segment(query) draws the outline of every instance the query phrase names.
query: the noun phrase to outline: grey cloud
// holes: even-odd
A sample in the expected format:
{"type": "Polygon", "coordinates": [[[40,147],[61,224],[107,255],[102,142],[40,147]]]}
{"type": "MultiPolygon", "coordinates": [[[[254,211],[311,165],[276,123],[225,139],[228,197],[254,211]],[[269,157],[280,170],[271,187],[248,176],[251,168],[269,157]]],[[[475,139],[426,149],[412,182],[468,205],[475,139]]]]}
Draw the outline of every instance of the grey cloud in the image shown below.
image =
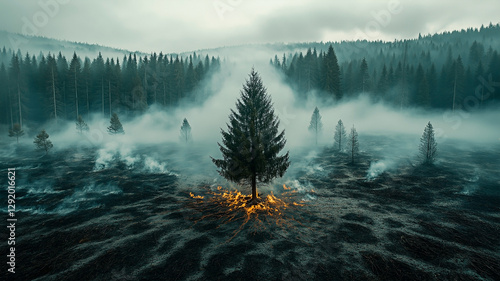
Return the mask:
{"type": "MultiPolygon", "coordinates": [[[[170,2],[154,1],[139,4],[135,1],[101,1],[93,0],[81,1],[73,0],[61,6],[59,12],[41,29],[37,35],[104,45],[132,50],[149,51],[178,52],[223,46],[257,43],[316,41],[324,40],[325,33],[350,35],[364,30],[369,23],[378,19],[373,15],[387,9],[388,1],[376,1],[358,0],[346,2],[320,0],[300,1],[259,1],[251,2],[243,1],[228,12],[223,20],[219,18],[212,1],[175,1],[170,2]]],[[[491,21],[498,22],[497,12],[500,7],[498,0],[486,0],[479,2],[446,0],[442,1],[409,1],[401,0],[402,12],[398,14],[392,14],[389,24],[380,24],[377,35],[366,39],[373,40],[388,40],[417,37],[418,33],[426,34],[457,28],[478,27],[491,21]]],[[[12,32],[22,32],[23,18],[31,19],[36,12],[42,9],[37,1],[1,1],[0,6],[0,28],[12,32]]],[[[335,42],[352,38],[326,38],[335,42]]],[[[219,0],[225,4],[229,1],[219,0]]]]}

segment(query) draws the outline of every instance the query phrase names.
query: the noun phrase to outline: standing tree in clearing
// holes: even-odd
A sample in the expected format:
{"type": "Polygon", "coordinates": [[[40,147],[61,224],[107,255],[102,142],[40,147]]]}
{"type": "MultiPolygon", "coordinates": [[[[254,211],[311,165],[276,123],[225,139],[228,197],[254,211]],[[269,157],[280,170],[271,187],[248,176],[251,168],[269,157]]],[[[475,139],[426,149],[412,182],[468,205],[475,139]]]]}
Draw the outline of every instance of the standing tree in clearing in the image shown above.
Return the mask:
{"type": "Polygon", "coordinates": [[[278,134],[279,120],[275,115],[270,96],[266,92],[258,73],[252,69],[249,78],[243,86],[240,99],[236,103],[236,112],[232,110],[229,116],[229,124],[227,124],[227,132],[221,129],[223,145],[218,143],[224,159],[211,159],[219,169],[218,171],[220,175],[233,182],[251,184],[252,190],[252,198],[248,204],[258,204],[256,182],[268,183],[277,177],[282,177],[289,166],[289,152],[281,156],[277,155],[285,146],[284,130],[278,134]]]}
{"type": "Polygon", "coordinates": [[[116,113],[113,113],[110,120],[110,125],[111,126],[107,127],[109,134],[124,134],[124,131],[121,123],[116,113]]]}
{"type": "Polygon", "coordinates": [[[322,125],[321,116],[319,113],[319,109],[316,107],[312,115],[309,127],[309,131],[314,134],[315,138],[315,143],[317,146],[319,134],[321,133],[322,129],[322,125]]]}
{"type": "Polygon", "coordinates": [[[345,127],[342,121],[343,120],[339,120],[337,125],[336,126],[334,136],[334,148],[341,152],[344,144],[346,141],[346,134],[345,127]]]}
{"type": "Polygon", "coordinates": [[[355,157],[356,157],[359,151],[358,133],[357,133],[355,127],[354,129],[354,125],[351,129],[349,136],[347,141],[348,151],[351,155],[351,163],[355,164],[354,163],[355,157]]]}
{"type": "Polygon", "coordinates": [[[184,117],[183,123],[180,130],[181,134],[180,136],[181,140],[187,143],[191,140],[191,127],[187,119],[185,118],[184,117]]]}
{"type": "Polygon", "coordinates": [[[82,134],[85,131],[89,131],[89,127],[88,126],[80,115],[79,114],[76,124],[76,128],[78,132],[78,133],[82,134]]]}
{"type": "Polygon", "coordinates": [[[420,154],[419,155],[423,165],[430,165],[434,162],[437,152],[437,144],[435,140],[434,132],[432,124],[429,121],[427,125],[425,128],[422,136],[420,140],[419,150],[420,154]]]}
{"type": "Polygon", "coordinates": [[[49,137],[45,130],[43,130],[35,137],[34,142],[38,150],[44,150],[47,155],[48,152],[53,146],[52,142],[48,139],[49,137]]]}
{"type": "Polygon", "coordinates": [[[9,137],[16,137],[17,144],[19,141],[18,142],[19,137],[20,137],[24,135],[24,131],[22,130],[20,125],[19,123],[15,123],[11,129],[9,131],[9,137]]]}

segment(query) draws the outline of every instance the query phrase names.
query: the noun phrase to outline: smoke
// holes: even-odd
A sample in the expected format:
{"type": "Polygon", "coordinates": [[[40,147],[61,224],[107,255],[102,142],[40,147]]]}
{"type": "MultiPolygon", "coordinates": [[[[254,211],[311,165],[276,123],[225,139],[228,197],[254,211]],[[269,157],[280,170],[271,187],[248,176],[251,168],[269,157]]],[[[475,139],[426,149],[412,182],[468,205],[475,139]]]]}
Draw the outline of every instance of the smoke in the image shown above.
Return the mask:
{"type": "MultiPolygon", "coordinates": [[[[324,147],[332,147],[335,127],[339,119],[343,120],[347,133],[353,125],[359,134],[361,151],[366,151],[369,146],[380,160],[371,164],[366,177],[370,180],[397,166],[399,162],[393,155],[416,156],[419,139],[427,122],[431,121],[436,131],[438,147],[445,145],[451,138],[478,143],[498,143],[500,138],[497,121],[500,117],[498,110],[487,110],[468,113],[427,111],[419,109],[398,109],[375,99],[370,92],[351,99],[332,104],[325,104],[314,92],[308,93],[306,100],[298,100],[293,90],[284,80],[282,74],[269,64],[269,59],[278,53],[270,47],[247,46],[215,50],[209,54],[223,58],[222,70],[200,84],[201,92],[211,93],[207,98],[194,102],[186,102],[175,108],[164,108],[152,105],[144,114],[132,118],[119,114],[125,133],[121,135],[108,135],[109,118],[96,114],[84,117],[90,129],[88,133],[78,134],[74,122],[62,122],[43,125],[49,134],[55,150],[78,148],[77,153],[83,154],[95,153],[94,171],[106,170],[119,162],[132,171],[175,175],[191,183],[195,180],[221,181],[209,157],[220,158],[221,154],[216,143],[221,142],[220,128],[225,129],[231,109],[235,109],[236,101],[252,67],[259,73],[274,105],[274,110],[280,120],[280,128],[285,130],[286,145],[284,152],[290,151],[292,164],[286,176],[298,189],[302,188],[298,182],[293,182],[294,176],[300,173],[310,176],[325,176],[331,171],[320,165],[311,165],[311,159],[317,158],[324,147]],[[324,127],[316,147],[313,135],[307,130],[315,106],[318,106],[324,127]],[[193,141],[189,144],[182,144],[179,139],[181,123],[185,117],[190,122],[193,141]],[[380,136],[383,140],[374,145],[368,145],[368,136],[380,136]]],[[[24,145],[33,147],[33,138],[39,130],[32,130],[19,140],[24,145]]],[[[13,154],[6,149],[4,155],[13,154]]]]}
{"type": "Polygon", "coordinates": [[[100,206],[98,202],[107,196],[121,194],[122,190],[114,184],[108,183],[96,183],[92,181],[81,187],[77,187],[73,190],[69,191],[57,190],[53,190],[53,182],[45,180],[42,180],[35,183],[35,186],[28,187],[24,196],[18,199],[24,199],[32,197],[36,198],[36,205],[22,205],[18,208],[20,212],[26,212],[34,214],[50,214],[65,215],[78,210],[89,210],[100,206]],[[54,205],[48,204],[39,204],[39,202],[54,202],[54,201],[58,203],[54,205]]]}
{"type": "Polygon", "coordinates": [[[367,173],[366,177],[367,181],[375,180],[378,176],[387,171],[395,168],[396,164],[394,161],[390,160],[381,160],[383,161],[378,161],[370,163],[370,166],[367,173]]]}

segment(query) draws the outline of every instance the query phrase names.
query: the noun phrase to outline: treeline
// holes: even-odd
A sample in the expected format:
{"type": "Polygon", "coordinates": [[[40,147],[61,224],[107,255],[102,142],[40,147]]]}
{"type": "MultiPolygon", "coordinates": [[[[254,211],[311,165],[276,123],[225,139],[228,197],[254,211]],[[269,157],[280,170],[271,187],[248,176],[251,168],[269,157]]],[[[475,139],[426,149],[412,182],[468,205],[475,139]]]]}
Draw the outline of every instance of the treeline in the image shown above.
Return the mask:
{"type": "Polygon", "coordinates": [[[197,85],[208,75],[220,69],[220,59],[208,56],[202,57],[194,53],[188,57],[158,55],[154,53],[149,56],[139,57],[134,54],[125,55],[121,61],[117,58],[105,58],[100,54],[92,60],[86,56],[83,60],[75,53],[69,61],[61,53],[33,56],[27,53],[23,56],[20,51],[14,52],[4,47],[0,53],[0,124],[6,124],[11,127],[18,122],[22,128],[24,123],[41,123],[51,120],[77,120],[80,115],[86,118],[92,113],[100,113],[108,118],[114,112],[130,115],[139,114],[151,105],[156,104],[167,107],[177,105],[182,99],[195,101],[206,94],[204,89],[198,89],[197,85]]]}
{"type": "Polygon", "coordinates": [[[389,42],[370,42],[362,41],[333,43],[327,46],[321,43],[311,43],[305,55],[301,52],[277,55],[269,62],[284,73],[287,82],[291,84],[301,98],[305,98],[314,90],[318,91],[320,97],[326,97],[334,101],[364,93],[371,95],[375,100],[383,100],[401,107],[414,106],[455,110],[477,108],[493,101],[500,101],[500,96],[494,88],[500,86],[500,57],[498,53],[500,46],[500,26],[489,24],[491,26],[425,36],[417,39],[389,42]]]}

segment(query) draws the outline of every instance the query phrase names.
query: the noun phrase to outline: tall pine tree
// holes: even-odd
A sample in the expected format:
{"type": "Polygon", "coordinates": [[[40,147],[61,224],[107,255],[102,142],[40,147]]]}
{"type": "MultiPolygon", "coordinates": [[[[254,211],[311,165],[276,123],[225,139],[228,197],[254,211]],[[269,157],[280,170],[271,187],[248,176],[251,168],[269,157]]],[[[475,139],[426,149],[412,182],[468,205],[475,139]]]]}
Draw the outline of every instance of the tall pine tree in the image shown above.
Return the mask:
{"type": "Polygon", "coordinates": [[[108,133],[113,135],[118,134],[124,134],[123,126],[122,125],[116,113],[113,113],[110,119],[110,125],[111,126],[107,127],[108,131],[108,133]]]}
{"type": "Polygon", "coordinates": [[[340,71],[337,58],[332,45],[330,45],[326,54],[323,59],[321,75],[322,75],[322,89],[328,93],[330,93],[334,99],[341,99],[342,97],[340,77],[340,71]]]}
{"type": "Polygon", "coordinates": [[[284,148],[286,141],[284,137],[285,132],[278,133],[279,121],[273,110],[271,99],[258,74],[252,69],[249,78],[243,86],[240,99],[236,102],[236,111],[231,110],[227,131],[221,130],[223,144],[218,143],[224,159],[211,159],[219,169],[220,175],[231,181],[250,184],[252,188],[252,198],[248,204],[254,204],[258,203],[257,182],[268,183],[277,177],[282,177],[290,164],[288,151],[285,155],[278,156],[279,152],[284,148]]]}
{"type": "Polygon", "coordinates": [[[432,125],[429,121],[425,128],[422,136],[420,140],[419,151],[419,156],[422,164],[427,165],[432,165],[435,160],[437,153],[437,142],[435,141],[434,130],[432,125]]]}
{"type": "Polygon", "coordinates": [[[335,129],[334,138],[334,149],[338,150],[340,153],[343,149],[343,147],[347,141],[345,127],[341,119],[340,119],[337,124],[335,129]]]}
{"type": "Polygon", "coordinates": [[[321,116],[319,112],[319,109],[316,107],[311,117],[309,128],[308,128],[311,133],[314,134],[315,139],[315,143],[317,146],[319,136],[321,133],[323,125],[322,126],[321,116]]]}
{"type": "Polygon", "coordinates": [[[44,129],[35,137],[34,141],[35,145],[38,150],[42,150],[46,152],[44,153],[47,154],[48,152],[53,146],[52,142],[49,140],[49,136],[44,129]]]}
{"type": "Polygon", "coordinates": [[[350,155],[352,165],[354,163],[359,151],[359,147],[358,134],[354,126],[353,124],[353,126],[348,137],[347,145],[348,147],[348,151],[350,155]]]}

